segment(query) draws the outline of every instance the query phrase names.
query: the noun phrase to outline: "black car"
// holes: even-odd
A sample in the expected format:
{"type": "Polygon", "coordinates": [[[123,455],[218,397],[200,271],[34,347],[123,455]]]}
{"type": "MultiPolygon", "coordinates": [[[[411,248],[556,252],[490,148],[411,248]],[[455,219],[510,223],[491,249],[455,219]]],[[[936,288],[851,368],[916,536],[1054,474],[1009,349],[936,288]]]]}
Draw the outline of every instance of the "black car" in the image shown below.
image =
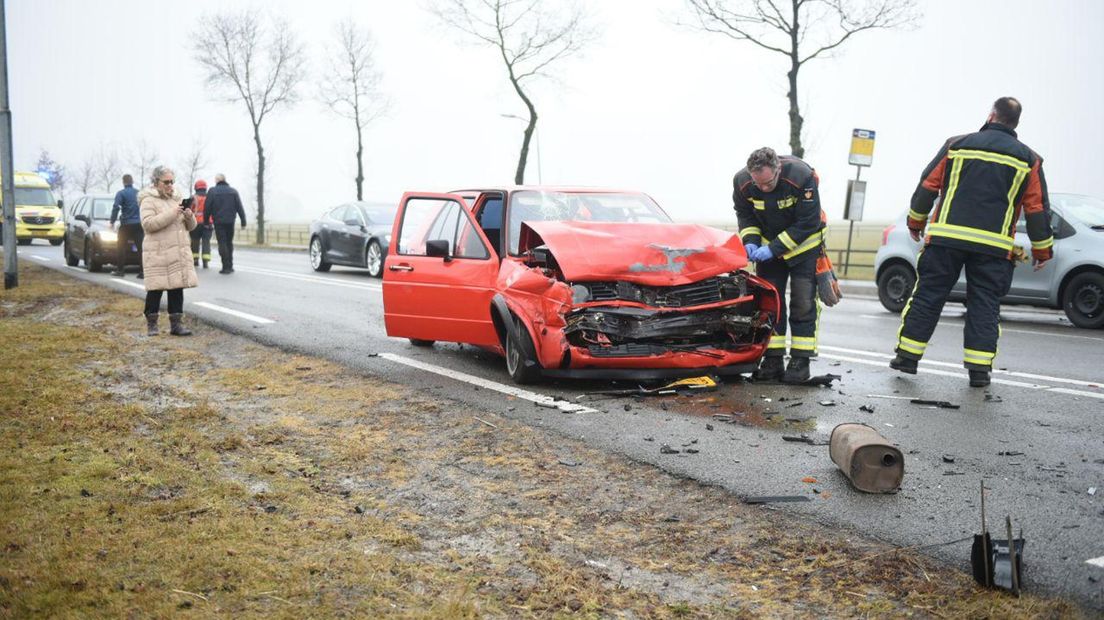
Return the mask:
{"type": "Polygon", "coordinates": [[[381,276],[391,237],[392,226],[397,208],[393,205],[358,201],[335,207],[311,223],[309,253],[312,268],[317,271],[327,271],[335,264],[365,268],[373,278],[381,276]]]}
{"type": "MultiPolygon", "coordinates": [[[[92,272],[100,272],[105,264],[117,265],[117,232],[112,230],[110,220],[114,195],[87,195],[79,198],[69,210],[63,242],[63,252],[68,266],[77,266],[82,259],[87,269],[92,272]]],[[[141,258],[134,243],[130,243],[127,250],[130,254],[127,261],[131,264],[141,264],[141,258]]]]}

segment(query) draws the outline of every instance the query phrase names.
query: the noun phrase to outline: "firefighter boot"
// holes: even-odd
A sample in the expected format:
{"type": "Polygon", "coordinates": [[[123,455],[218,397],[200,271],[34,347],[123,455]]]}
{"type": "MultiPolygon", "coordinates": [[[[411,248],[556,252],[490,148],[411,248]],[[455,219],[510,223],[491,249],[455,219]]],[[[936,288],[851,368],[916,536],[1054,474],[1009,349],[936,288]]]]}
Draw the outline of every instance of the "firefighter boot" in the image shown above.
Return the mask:
{"type": "Polygon", "coordinates": [[[170,334],[177,336],[185,336],[192,335],[192,331],[185,327],[182,322],[183,313],[175,313],[169,315],[170,321],[170,334]]]}
{"type": "Polygon", "coordinates": [[[969,385],[972,387],[986,387],[990,385],[990,374],[988,371],[971,369],[969,372],[969,385]]]}
{"type": "Polygon", "coordinates": [[[782,381],[785,383],[803,383],[809,380],[810,376],[810,362],[808,357],[791,357],[790,361],[786,368],[782,381]]]}
{"type": "Polygon", "coordinates": [[[899,355],[890,361],[890,366],[891,368],[907,374],[917,374],[918,364],[917,360],[902,357],[899,355]]]}
{"type": "Polygon", "coordinates": [[[209,259],[203,259],[202,262],[202,268],[204,269],[208,269],[209,267],[209,259]]]}
{"type": "Polygon", "coordinates": [[[152,314],[146,314],[147,326],[147,336],[157,336],[159,333],[158,323],[159,317],[159,313],[154,313],[152,314]]]}
{"type": "Polygon", "coordinates": [[[782,356],[765,356],[761,361],[759,368],[753,373],[752,377],[754,381],[777,381],[781,380],[784,373],[783,362],[782,356]]]}

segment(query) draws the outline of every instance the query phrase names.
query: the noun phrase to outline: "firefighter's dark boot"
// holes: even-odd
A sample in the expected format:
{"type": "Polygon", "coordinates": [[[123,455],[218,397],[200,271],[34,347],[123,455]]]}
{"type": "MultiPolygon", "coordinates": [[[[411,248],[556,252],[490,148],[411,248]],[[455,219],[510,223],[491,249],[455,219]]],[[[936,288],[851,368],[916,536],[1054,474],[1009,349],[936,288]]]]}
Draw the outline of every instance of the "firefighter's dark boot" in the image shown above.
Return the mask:
{"type": "Polygon", "coordinates": [[[809,380],[810,376],[810,362],[808,357],[791,357],[784,374],[782,381],[785,383],[803,383],[809,380]]]}
{"type": "Polygon", "coordinates": [[[762,359],[759,368],[753,373],[752,377],[754,381],[778,381],[782,379],[784,373],[783,360],[782,356],[767,356],[762,359]]]}
{"type": "Polygon", "coordinates": [[[899,355],[890,361],[890,367],[901,372],[909,374],[917,374],[918,364],[917,360],[902,357],[899,355]]]}
{"type": "Polygon", "coordinates": [[[202,268],[204,269],[208,269],[209,267],[209,262],[211,262],[207,259],[202,260],[202,268]]]}
{"type": "Polygon", "coordinates": [[[177,336],[185,336],[192,335],[192,331],[185,327],[182,322],[183,313],[169,314],[170,322],[170,334],[177,336]]]}
{"type": "Polygon", "coordinates": [[[972,387],[986,387],[990,385],[990,374],[988,371],[971,369],[969,372],[969,385],[972,387]]]}
{"type": "Polygon", "coordinates": [[[152,314],[146,314],[147,326],[147,336],[157,336],[159,333],[158,323],[159,317],[159,313],[152,314]]]}
{"type": "Polygon", "coordinates": [[[113,276],[121,277],[125,277],[125,272],[122,266],[116,266],[116,267],[112,273],[113,276]]]}

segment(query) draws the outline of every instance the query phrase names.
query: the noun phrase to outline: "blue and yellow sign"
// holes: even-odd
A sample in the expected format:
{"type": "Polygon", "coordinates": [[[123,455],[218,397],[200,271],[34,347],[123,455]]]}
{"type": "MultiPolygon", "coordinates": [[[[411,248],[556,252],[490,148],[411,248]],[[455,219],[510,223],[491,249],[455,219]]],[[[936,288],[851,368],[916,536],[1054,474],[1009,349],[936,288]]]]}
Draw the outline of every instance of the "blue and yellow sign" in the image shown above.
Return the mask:
{"type": "Polygon", "coordinates": [[[875,140],[875,130],[854,129],[852,135],[849,157],[849,165],[871,166],[875,140]]]}

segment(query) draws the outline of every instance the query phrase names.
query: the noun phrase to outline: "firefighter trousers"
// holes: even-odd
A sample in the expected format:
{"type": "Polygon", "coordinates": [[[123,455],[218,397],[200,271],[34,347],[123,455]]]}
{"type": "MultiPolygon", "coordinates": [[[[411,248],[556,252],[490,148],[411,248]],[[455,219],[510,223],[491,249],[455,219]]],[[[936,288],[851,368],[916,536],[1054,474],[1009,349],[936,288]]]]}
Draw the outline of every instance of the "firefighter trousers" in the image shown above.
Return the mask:
{"type": "Polygon", "coordinates": [[[757,264],[757,275],[771,283],[779,293],[780,311],[765,357],[782,356],[786,354],[786,334],[790,333],[790,357],[815,357],[817,353],[817,341],[820,308],[816,293],[816,252],[809,252],[793,264],[778,258],[757,264]],[[788,310],[786,291],[788,282],[790,288],[788,310]]]}
{"type": "Polygon", "coordinates": [[[211,260],[211,240],[213,228],[209,228],[201,223],[190,232],[190,242],[193,260],[194,261],[201,259],[205,265],[211,260]]]}
{"type": "Polygon", "coordinates": [[[964,365],[967,369],[990,371],[997,352],[999,329],[1000,299],[1009,292],[1015,263],[1007,258],[937,245],[928,245],[918,258],[916,287],[902,314],[902,324],[898,334],[897,354],[901,357],[920,360],[939,321],[946,299],[965,268],[967,284],[966,297],[967,312],[964,329],[964,365]]]}

